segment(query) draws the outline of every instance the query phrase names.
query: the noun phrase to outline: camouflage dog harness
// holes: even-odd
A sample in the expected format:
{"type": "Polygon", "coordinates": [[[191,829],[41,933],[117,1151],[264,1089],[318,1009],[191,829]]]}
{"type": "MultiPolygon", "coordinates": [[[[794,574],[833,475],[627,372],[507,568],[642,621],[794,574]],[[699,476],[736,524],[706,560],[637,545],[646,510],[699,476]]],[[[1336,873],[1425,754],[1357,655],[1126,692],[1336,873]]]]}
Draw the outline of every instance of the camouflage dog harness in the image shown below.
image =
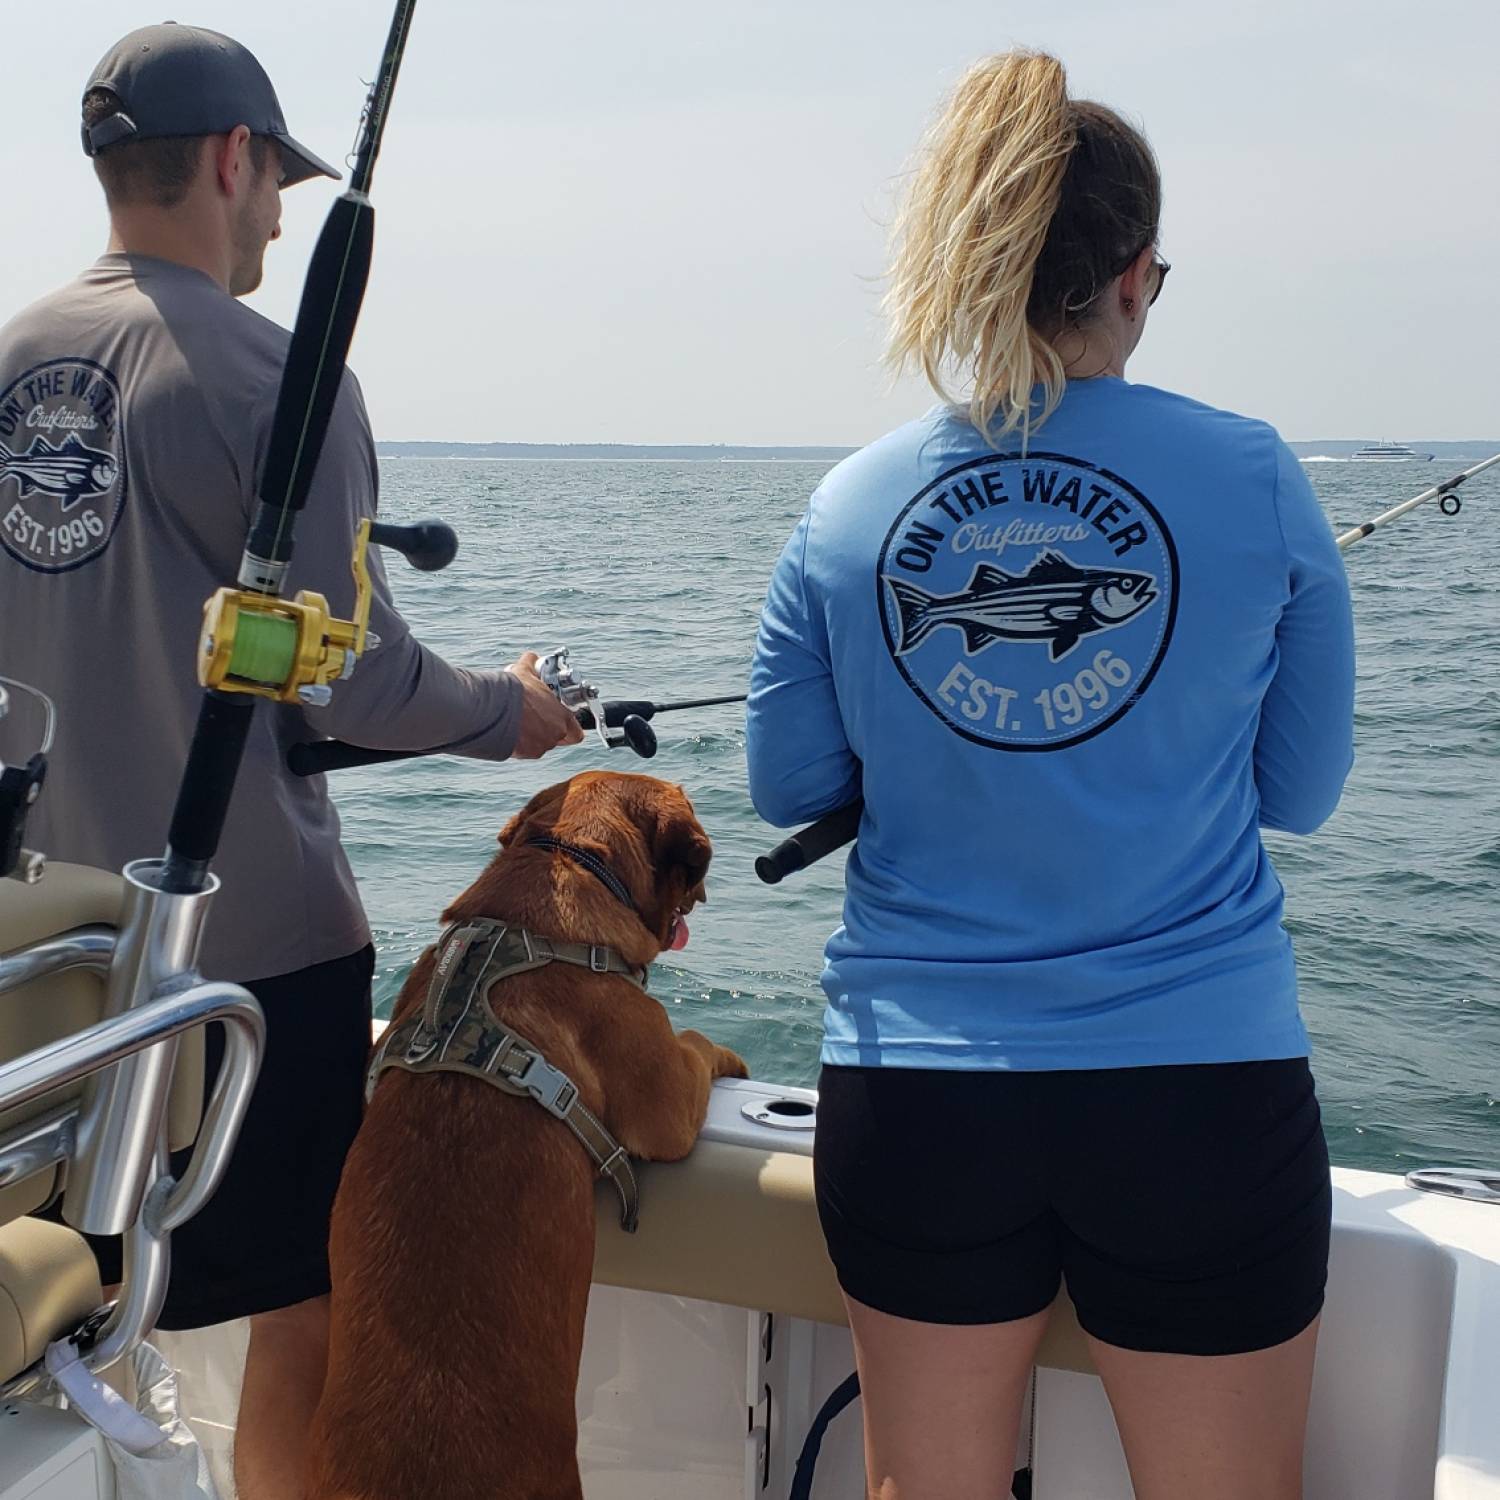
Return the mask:
{"type": "Polygon", "coordinates": [[[477,919],[451,927],[441,938],[434,972],[423,1007],[387,1030],[375,1054],[367,1078],[367,1100],[385,1069],[394,1067],[413,1072],[448,1071],[475,1077],[509,1094],[529,1096],[575,1133],[602,1175],[611,1179],[620,1195],[622,1227],[631,1233],[638,1227],[638,1189],[627,1153],[583,1103],[574,1082],[548,1062],[537,1048],[496,1017],[488,1001],[489,988],[498,981],[560,961],[595,972],[619,974],[644,990],[648,971],[627,965],[614,951],[603,946],[556,941],[495,920],[477,919]]]}

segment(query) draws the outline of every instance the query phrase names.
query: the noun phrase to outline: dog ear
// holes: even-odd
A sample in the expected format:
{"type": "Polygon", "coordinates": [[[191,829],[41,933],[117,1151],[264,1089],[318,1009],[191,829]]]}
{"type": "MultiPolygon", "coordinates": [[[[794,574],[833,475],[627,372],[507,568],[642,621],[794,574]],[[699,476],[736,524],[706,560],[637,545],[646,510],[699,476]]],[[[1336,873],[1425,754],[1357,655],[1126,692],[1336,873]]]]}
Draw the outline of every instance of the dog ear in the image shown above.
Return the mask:
{"type": "Polygon", "coordinates": [[[674,895],[683,896],[691,894],[696,902],[706,899],[703,884],[712,856],[711,842],[695,816],[690,802],[680,788],[674,788],[675,796],[665,799],[659,809],[657,827],[652,849],[653,862],[659,879],[664,886],[674,889],[674,895]]]}
{"type": "Polygon", "coordinates": [[[508,848],[524,825],[553,805],[560,805],[566,795],[568,782],[555,784],[536,793],[504,826],[498,836],[498,841],[502,847],[508,848]]]}

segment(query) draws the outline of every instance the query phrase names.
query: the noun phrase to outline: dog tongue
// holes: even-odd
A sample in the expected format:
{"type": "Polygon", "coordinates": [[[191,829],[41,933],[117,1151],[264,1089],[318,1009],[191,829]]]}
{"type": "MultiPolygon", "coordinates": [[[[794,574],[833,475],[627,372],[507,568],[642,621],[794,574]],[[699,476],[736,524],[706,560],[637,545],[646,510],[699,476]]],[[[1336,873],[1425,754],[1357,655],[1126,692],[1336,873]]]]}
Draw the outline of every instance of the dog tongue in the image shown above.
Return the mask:
{"type": "Polygon", "coordinates": [[[672,951],[680,951],[687,946],[689,939],[689,930],[687,922],[683,916],[677,915],[674,919],[669,935],[668,948],[672,951]]]}

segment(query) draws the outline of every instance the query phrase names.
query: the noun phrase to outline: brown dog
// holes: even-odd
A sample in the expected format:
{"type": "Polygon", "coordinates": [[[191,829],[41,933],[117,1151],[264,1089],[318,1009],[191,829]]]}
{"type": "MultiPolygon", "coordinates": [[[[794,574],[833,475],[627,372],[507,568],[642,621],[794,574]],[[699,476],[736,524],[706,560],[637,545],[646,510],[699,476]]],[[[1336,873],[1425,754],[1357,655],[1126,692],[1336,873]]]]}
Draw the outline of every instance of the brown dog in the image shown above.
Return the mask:
{"type": "MultiPolygon", "coordinates": [[[[578,1139],[538,1104],[469,1077],[391,1070],[382,1076],[344,1170],[331,1229],[332,1323],[327,1380],[312,1430],[308,1493],[320,1500],[580,1500],[575,1401],[595,1238],[595,1167],[578,1139]]],[[[499,835],[502,851],[444,915],[445,923],[497,918],[544,937],[609,946],[629,964],[645,966],[670,942],[684,912],[702,900],[711,847],[682,789],[645,776],[590,771],[538,793],[499,835]],[[555,838],[595,856],[625,888],[635,911],[577,859],[529,842],[539,836],[555,838]]],[[[742,1059],[693,1030],[674,1034],[664,1009],[623,976],[556,963],[493,983],[489,1006],[577,1085],[583,1102],[633,1156],[680,1160],[695,1144],[715,1076],[747,1076],[742,1059]]],[[[414,968],[396,1004],[393,1027],[423,1005],[436,960],[430,947],[414,968]]]]}

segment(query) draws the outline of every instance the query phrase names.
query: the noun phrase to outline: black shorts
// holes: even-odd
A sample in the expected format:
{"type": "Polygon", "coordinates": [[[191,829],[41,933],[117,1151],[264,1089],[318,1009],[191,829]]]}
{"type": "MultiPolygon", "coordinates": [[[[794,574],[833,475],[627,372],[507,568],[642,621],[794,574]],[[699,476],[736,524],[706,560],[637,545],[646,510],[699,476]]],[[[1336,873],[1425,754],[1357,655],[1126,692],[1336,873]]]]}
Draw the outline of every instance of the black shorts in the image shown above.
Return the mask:
{"type": "Polygon", "coordinates": [[[1106,1343],[1133,1350],[1204,1355],[1243,1353],[1280,1344],[1305,1329],[1323,1306],[1331,1222],[1329,1164],[1312,1077],[1305,1058],[1232,1064],[1044,1072],[959,1071],[826,1066],[822,1069],[815,1150],[818,1211],[842,1288],[857,1301],[895,1316],[939,1324],[991,1324],[1031,1316],[1049,1306],[1064,1279],[1084,1329],[1106,1343]]]}
{"type": "MultiPolygon", "coordinates": [[[[365,1071],[371,1048],[371,983],[375,952],[369,945],[353,955],[244,985],[259,1000],[266,1017],[266,1052],[245,1122],[223,1181],[203,1210],[171,1235],[171,1274],[167,1300],[156,1325],[164,1329],[192,1329],[284,1307],[329,1293],[328,1239],[331,1210],[344,1161],[362,1117],[365,1071]]],[[[120,1279],[120,1239],[90,1237],[106,1286],[120,1279]]],[[[210,1025],[206,1032],[206,1086],[215,1078],[223,1052],[223,1027],[210,1025]]],[[[174,1172],[182,1172],[189,1153],[174,1156],[174,1172]]]]}

